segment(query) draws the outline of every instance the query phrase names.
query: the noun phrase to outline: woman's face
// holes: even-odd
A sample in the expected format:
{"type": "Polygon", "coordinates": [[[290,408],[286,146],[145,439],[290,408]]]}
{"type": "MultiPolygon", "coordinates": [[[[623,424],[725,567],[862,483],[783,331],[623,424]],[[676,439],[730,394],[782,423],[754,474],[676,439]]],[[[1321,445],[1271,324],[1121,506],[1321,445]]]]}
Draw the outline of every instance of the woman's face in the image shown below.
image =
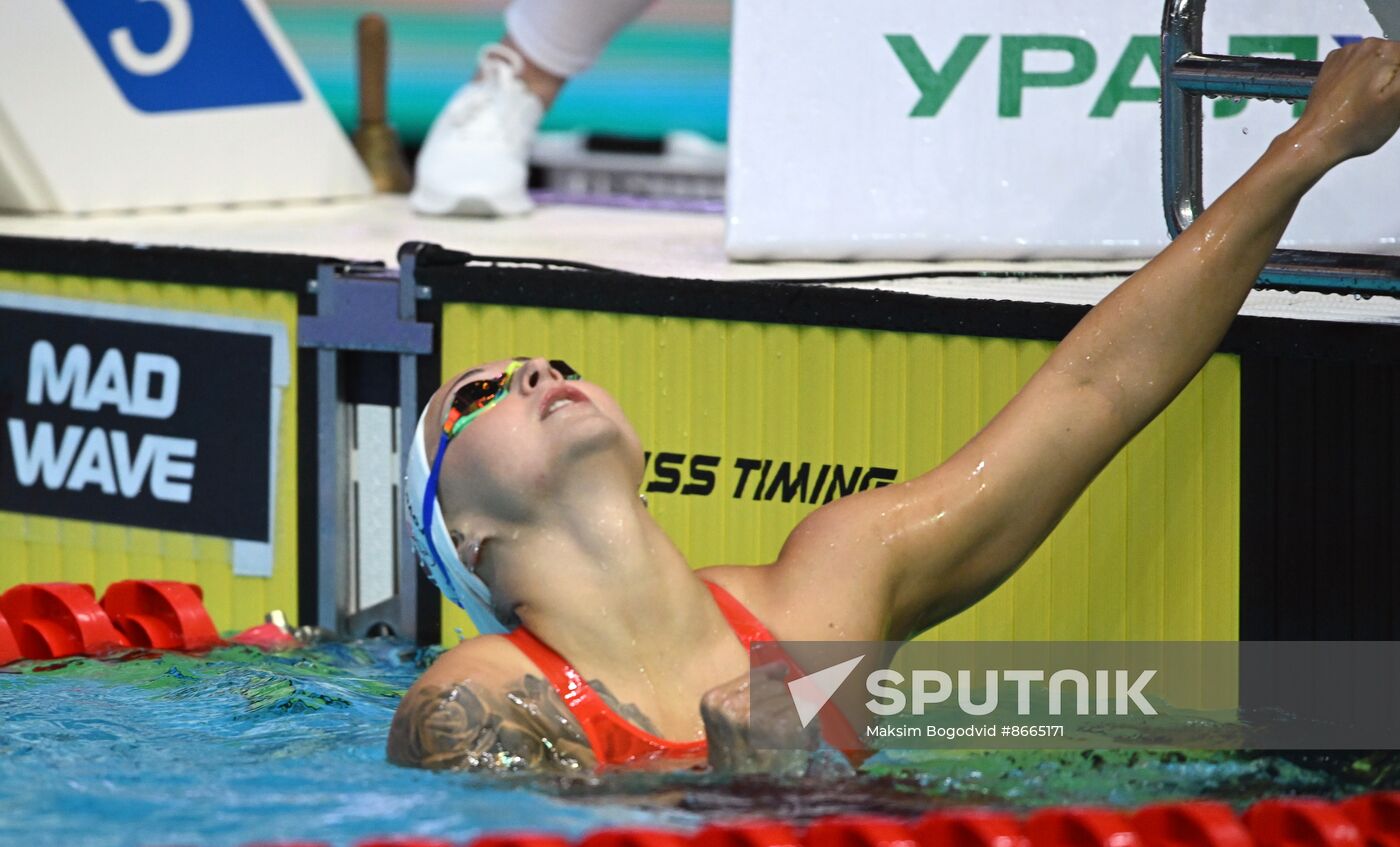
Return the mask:
{"type": "Polygon", "coordinates": [[[633,489],[640,486],[644,463],[640,440],[615,400],[604,389],[583,379],[567,380],[543,358],[495,361],[463,371],[438,389],[431,401],[424,445],[429,457],[434,457],[453,398],[462,384],[500,377],[514,360],[522,362],[509,381],[507,395],[473,419],[451,440],[443,457],[438,496],[447,524],[454,529],[471,513],[516,523],[530,521],[536,510],[555,502],[555,495],[585,476],[601,485],[623,481],[633,489]]]}

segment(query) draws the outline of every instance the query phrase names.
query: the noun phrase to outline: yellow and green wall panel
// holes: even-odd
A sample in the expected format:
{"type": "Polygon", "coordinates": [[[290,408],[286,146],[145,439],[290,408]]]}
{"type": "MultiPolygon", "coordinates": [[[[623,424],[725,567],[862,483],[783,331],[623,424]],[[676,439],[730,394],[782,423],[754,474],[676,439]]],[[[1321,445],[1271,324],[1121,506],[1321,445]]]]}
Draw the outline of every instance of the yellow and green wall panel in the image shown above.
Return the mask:
{"type": "MultiPolygon", "coordinates": [[[[214,316],[211,322],[272,327],[278,336],[287,384],[273,389],[277,402],[269,442],[275,445],[268,493],[252,492],[254,498],[272,497],[268,538],[259,556],[267,560],[266,576],[237,575],[234,567],[235,541],[227,537],[15,510],[0,512],[0,591],[21,583],[70,582],[91,584],[99,597],[112,582],[128,579],[174,580],[199,584],[216,627],[225,632],[261,623],[269,610],[283,610],[294,623],[299,611],[299,437],[296,329],[300,291],[315,268],[305,260],[288,262],[204,251],[140,250],[124,246],[8,238],[0,251],[0,294],[22,303],[47,303],[121,315],[126,308],[176,324],[214,316]]],[[[245,401],[232,389],[212,414],[234,418],[245,401]]],[[[24,362],[6,363],[6,379],[12,391],[19,391],[24,362]]],[[[237,446],[205,438],[198,444],[201,451],[232,450],[237,446]]],[[[220,380],[220,373],[184,373],[181,382],[220,380]]]]}
{"type": "MultiPolygon", "coordinates": [[[[454,303],[443,307],[443,380],[471,364],[523,354],[562,358],[614,394],[636,427],[649,454],[645,488],[651,510],[695,566],[770,563],[799,519],[840,493],[911,478],[936,466],[971,438],[1035,371],[1054,348],[1050,341],[629,314],[505,305],[454,303]]],[[[1217,354],[1172,406],[1107,467],[1049,538],[1014,577],[983,601],[921,637],[960,640],[1232,640],[1238,637],[1239,357],[1217,354]]],[[[444,608],[444,632],[471,631],[461,610],[444,608]]]]}

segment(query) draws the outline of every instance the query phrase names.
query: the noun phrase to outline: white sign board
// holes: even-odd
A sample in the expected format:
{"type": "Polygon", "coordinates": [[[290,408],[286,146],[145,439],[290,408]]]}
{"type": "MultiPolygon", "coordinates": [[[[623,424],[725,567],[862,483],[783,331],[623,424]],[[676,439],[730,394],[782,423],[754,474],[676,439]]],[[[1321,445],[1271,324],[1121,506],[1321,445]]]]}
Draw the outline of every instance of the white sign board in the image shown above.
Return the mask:
{"type": "MultiPolygon", "coordinates": [[[[895,2],[888,0],[737,0],[734,17],[727,250],[736,259],[1124,258],[1150,256],[1168,241],[1161,199],[1159,81],[1161,0],[1030,2],[1026,0],[895,2]]],[[[1205,18],[1205,52],[1319,60],[1340,44],[1382,31],[1363,0],[1212,0],[1205,18]]],[[[1400,253],[1400,142],[1378,154],[1340,167],[1304,201],[1283,245],[1296,248],[1400,253]]],[[[1293,119],[1294,107],[1285,103],[1205,101],[1205,199],[1217,197],[1293,119]]]]}
{"type": "Polygon", "coordinates": [[[370,194],[371,185],[346,138],[261,0],[24,0],[0,4],[0,208],[46,212],[72,212],[340,197],[370,194]]]}

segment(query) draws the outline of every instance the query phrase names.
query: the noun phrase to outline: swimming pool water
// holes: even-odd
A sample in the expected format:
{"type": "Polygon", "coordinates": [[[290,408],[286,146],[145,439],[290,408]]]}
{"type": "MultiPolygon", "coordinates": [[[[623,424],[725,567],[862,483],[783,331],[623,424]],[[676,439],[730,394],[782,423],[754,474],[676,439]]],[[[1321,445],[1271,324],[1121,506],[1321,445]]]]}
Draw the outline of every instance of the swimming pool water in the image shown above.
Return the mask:
{"type": "Polygon", "coordinates": [[[388,639],[266,655],[248,648],[218,649],[205,656],[145,653],[114,660],[31,662],[0,669],[0,845],[237,845],[261,840],[312,839],[343,845],[372,835],[413,833],[463,841],[488,830],[525,829],[575,835],[610,824],[693,829],[709,818],[760,814],[806,818],[860,808],[912,815],[936,805],[990,804],[1013,809],[1072,802],[1134,806],[1155,800],[1206,795],[1242,805],[1259,796],[1296,793],[1336,796],[1378,787],[1400,787],[1400,763],[1392,753],[1363,756],[1232,756],[1195,753],[881,753],[856,777],[828,783],[782,783],[760,778],[731,779],[708,774],[620,774],[574,779],[431,773],[391,766],[383,759],[384,741],[397,700],[431,657],[388,639]]]}

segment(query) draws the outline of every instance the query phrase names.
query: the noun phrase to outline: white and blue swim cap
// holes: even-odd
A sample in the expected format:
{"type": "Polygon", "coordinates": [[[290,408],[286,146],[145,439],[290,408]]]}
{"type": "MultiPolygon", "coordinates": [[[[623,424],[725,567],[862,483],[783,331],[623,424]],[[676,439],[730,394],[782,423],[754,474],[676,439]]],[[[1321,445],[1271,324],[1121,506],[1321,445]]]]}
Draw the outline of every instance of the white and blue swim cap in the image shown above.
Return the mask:
{"type": "MultiPolygon", "coordinates": [[[[429,462],[424,446],[424,436],[428,413],[426,408],[419,420],[406,461],[403,490],[413,543],[421,564],[432,581],[447,599],[466,611],[478,631],[483,634],[502,633],[509,631],[497,616],[493,608],[490,591],[482,579],[464,565],[458,555],[437,499],[439,462],[429,462]]],[[[444,452],[449,439],[442,436],[439,454],[444,452]]]]}

